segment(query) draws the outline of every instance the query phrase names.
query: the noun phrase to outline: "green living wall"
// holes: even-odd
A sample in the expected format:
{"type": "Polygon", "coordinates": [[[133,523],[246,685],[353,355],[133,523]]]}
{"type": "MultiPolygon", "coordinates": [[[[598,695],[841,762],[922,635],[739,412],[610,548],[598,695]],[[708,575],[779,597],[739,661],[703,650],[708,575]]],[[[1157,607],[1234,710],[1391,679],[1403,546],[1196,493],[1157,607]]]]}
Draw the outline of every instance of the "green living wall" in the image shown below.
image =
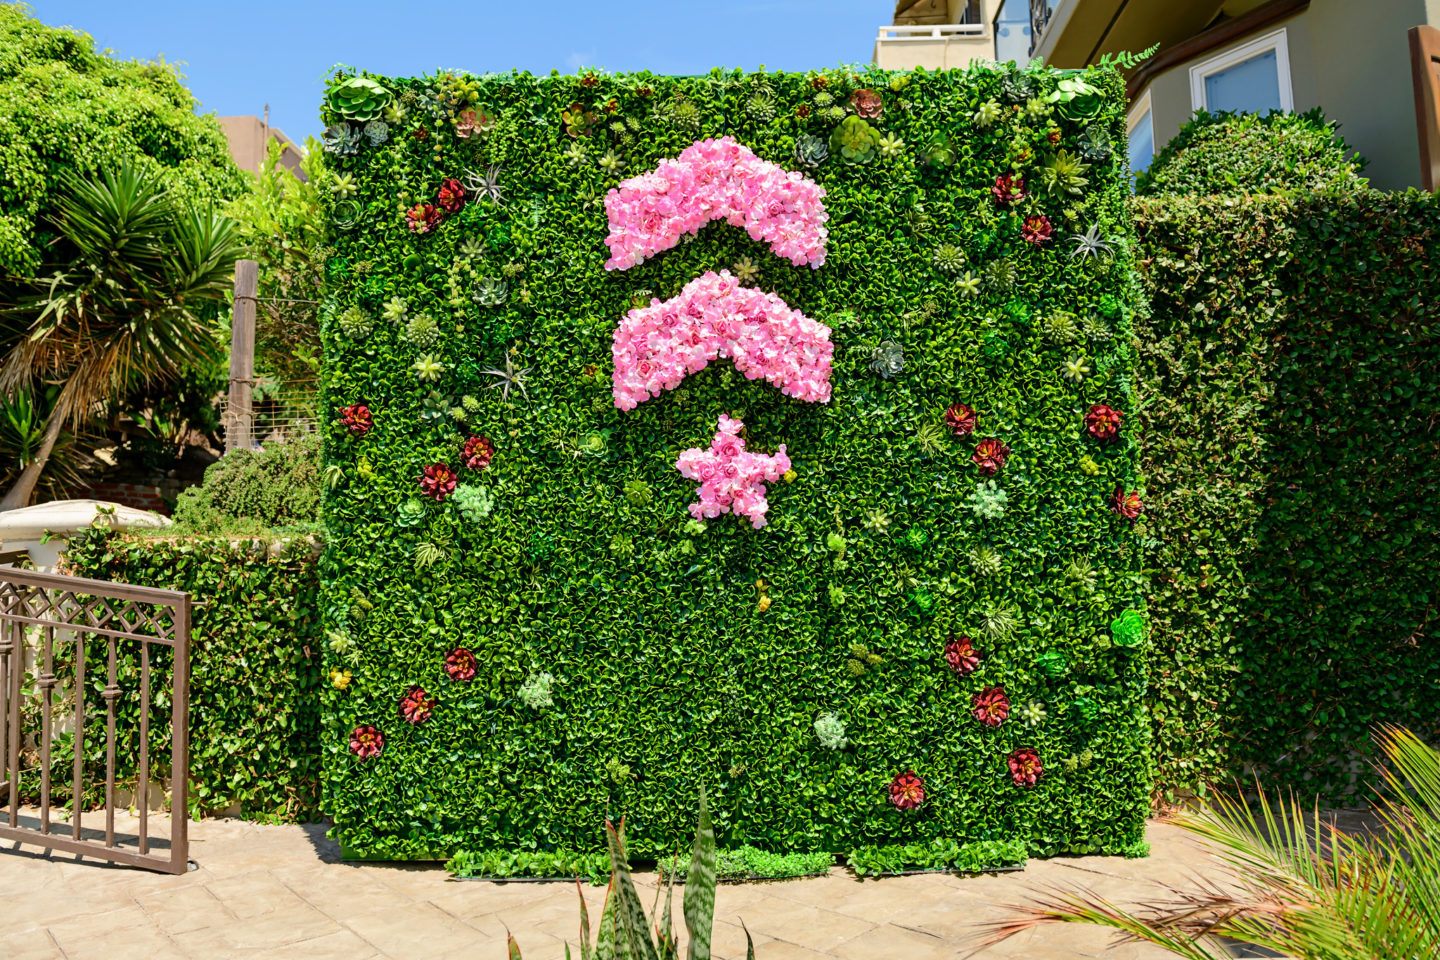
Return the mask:
{"type": "Polygon", "coordinates": [[[1379,724],[1403,724],[1434,743],[1440,731],[1440,633],[1436,573],[1440,568],[1440,377],[1440,204],[1433,195],[1363,191],[1347,197],[1155,198],[1135,205],[1151,314],[1137,323],[1143,465],[1153,513],[1146,566],[1154,569],[1148,595],[1154,647],[1152,692],[1159,785],[1173,793],[1203,792],[1207,785],[1237,775],[1343,803],[1363,801],[1373,780],[1371,731],[1379,724]]]}
{"type": "Polygon", "coordinates": [[[979,68],[939,73],[839,69],[809,74],[336,77],[324,106],[329,171],[323,186],[333,243],[323,315],[327,541],[322,567],[328,685],[322,738],[324,805],[350,855],[413,858],[469,849],[598,850],[602,818],[624,814],[636,855],[667,853],[691,831],[698,789],[706,787],[722,845],[834,852],[936,842],[980,852],[1019,842],[1032,853],[1139,850],[1150,782],[1141,565],[1131,323],[1136,299],[1125,175],[1123,81],[1108,67],[1076,74],[979,68]],[[719,360],[629,411],[612,399],[612,336],[632,308],[674,297],[705,271],[725,271],[830,328],[834,354],[829,403],[804,402],[719,360]],[[823,187],[828,233],[823,266],[794,265],[738,228],[719,222],[628,270],[607,270],[607,190],[719,135],[823,187]],[[721,414],[741,419],[750,452],[787,451],[791,469],[769,485],[768,526],[727,513],[701,522],[687,512],[697,488],[675,468],[682,451],[709,448],[721,414]]]}

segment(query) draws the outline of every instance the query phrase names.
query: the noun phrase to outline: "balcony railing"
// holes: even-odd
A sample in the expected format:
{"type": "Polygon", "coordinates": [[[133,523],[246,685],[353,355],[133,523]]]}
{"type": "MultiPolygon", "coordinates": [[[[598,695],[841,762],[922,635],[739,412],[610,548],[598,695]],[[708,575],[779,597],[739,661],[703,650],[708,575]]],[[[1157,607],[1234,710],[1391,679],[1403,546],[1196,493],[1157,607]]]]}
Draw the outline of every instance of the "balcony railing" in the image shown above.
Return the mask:
{"type": "Polygon", "coordinates": [[[884,25],[879,28],[877,42],[928,41],[985,37],[986,28],[984,23],[961,23],[957,24],[916,25],[884,25]]]}

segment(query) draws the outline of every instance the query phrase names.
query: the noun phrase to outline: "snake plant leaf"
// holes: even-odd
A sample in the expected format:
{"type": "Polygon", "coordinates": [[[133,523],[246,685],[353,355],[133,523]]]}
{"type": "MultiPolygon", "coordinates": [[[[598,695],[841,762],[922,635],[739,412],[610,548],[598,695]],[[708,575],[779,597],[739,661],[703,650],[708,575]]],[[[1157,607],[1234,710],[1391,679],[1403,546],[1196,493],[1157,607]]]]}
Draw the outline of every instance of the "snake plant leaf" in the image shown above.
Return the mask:
{"type": "Polygon", "coordinates": [[[507,944],[508,960],[522,960],[522,956],[520,948],[514,936],[507,930],[507,944]]]}
{"type": "MultiPolygon", "coordinates": [[[[678,943],[674,935],[672,919],[673,891],[675,873],[671,870],[665,885],[665,903],[661,922],[659,928],[659,951],[661,955],[661,960],[678,960],[678,943]]],[[[657,897],[659,892],[657,888],[657,897]]]]}
{"type": "Polygon", "coordinates": [[[683,909],[689,939],[687,960],[710,960],[717,877],[717,857],[714,831],[710,819],[703,786],[699,796],[699,821],[685,886],[683,909]]]}
{"type": "MultiPolygon", "coordinates": [[[[580,940],[581,960],[592,960],[592,953],[590,924],[588,910],[578,877],[575,882],[580,904],[580,940]]],[[[567,960],[569,960],[568,942],[567,944],[567,960]]]]}
{"type": "Polygon", "coordinates": [[[746,954],[746,960],[755,960],[755,954],[753,940],[742,918],[741,925],[745,934],[747,947],[746,954]]]}
{"type": "Polygon", "coordinates": [[[611,895],[614,901],[615,960],[661,960],[650,934],[650,926],[631,876],[623,841],[623,820],[618,828],[608,821],[606,826],[607,840],[612,861],[611,895]]]}

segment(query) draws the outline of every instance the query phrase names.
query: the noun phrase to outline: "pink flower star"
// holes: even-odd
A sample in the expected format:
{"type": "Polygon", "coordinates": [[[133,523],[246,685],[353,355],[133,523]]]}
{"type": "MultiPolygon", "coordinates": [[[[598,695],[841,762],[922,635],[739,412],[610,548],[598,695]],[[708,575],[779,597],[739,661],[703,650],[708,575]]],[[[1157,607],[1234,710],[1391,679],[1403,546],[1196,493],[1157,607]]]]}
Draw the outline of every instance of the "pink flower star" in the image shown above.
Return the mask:
{"type": "Polygon", "coordinates": [[[775,482],[792,467],[783,443],[775,455],[756,454],[745,450],[745,441],[738,436],[744,423],[722,414],[719,418],[718,428],[708,451],[694,448],[683,451],[675,466],[684,477],[699,482],[698,500],[688,507],[695,519],[710,519],[727,512],[747,517],[756,529],[765,527],[768,507],[764,482],[775,482]]]}

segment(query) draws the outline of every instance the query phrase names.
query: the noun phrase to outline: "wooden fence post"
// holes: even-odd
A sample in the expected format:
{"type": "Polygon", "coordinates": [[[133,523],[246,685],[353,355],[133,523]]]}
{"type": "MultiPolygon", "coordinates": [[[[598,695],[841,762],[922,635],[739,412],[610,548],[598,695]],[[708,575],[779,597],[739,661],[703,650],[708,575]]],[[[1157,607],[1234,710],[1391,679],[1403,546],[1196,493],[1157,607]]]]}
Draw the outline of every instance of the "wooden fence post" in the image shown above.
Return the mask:
{"type": "Polygon", "coordinates": [[[252,391],[254,382],[254,351],[258,262],[251,260],[239,260],[236,264],[234,286],[234,300],[227,414],[225,421],[227,454],[235,450],[251,448],[253,441],[252,391]]]}

